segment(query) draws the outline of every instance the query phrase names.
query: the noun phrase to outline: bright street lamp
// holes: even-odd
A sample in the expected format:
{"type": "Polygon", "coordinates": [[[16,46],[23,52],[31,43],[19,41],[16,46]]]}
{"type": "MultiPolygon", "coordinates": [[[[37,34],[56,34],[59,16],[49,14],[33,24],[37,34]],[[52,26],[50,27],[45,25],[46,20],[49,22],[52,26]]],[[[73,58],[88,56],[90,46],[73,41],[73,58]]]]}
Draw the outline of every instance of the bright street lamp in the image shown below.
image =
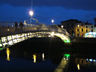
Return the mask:
{"type": "Polygon", "coordinates": [[[30,18],[30,23],[31,25],[31,21],[33,14],[34,16],[34,13],[31,9],[29,12],[30,18]]]}
{"type": "Polygon", "coordinates": [[[61,25],[61,29],[62,28],[65,26],[61,25]]]}
{"type": "Polygon", "coordinates": [[[29,14],[31,17],[34,15],[34,12],[31,10],[30,9],[29,14]]]}
{"type": "Polygon", "coordinates": [[[54,21],[55,22],[53,18],[51,21],[53,25],[54,21]]]}
{"type": "Polygon", "coordinates": [[[79,23],[77,26],[80,27],[79,23]]]}

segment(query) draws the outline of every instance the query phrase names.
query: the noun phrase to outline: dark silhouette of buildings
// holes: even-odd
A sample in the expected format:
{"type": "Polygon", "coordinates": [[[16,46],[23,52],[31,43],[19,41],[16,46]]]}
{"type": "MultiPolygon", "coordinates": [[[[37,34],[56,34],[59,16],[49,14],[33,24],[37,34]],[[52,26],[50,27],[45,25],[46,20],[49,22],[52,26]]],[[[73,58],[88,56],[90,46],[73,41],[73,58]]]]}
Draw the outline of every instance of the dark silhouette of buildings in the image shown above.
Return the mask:
{"type": "Polygon", "coordinates": [[[18,25],[18,24],[19,23],[15,22],[15,31],[17,31],[18,25]]]}
{"type": "Polygon", "coordinates": [[[21,22],[19,23],[20,31],[23,31],[24,24],[21,22]]]}
{"type": "Polygon", "coordinates": [[[83,23],[81,21],[74,19],[69,19],[71,20],[63,21],[62,20],[61,25],[63,25],[63,28],[67,30],[68,34],[69,33],[72,37],[74,33],[74,27],[79,23],[83,23]]]}

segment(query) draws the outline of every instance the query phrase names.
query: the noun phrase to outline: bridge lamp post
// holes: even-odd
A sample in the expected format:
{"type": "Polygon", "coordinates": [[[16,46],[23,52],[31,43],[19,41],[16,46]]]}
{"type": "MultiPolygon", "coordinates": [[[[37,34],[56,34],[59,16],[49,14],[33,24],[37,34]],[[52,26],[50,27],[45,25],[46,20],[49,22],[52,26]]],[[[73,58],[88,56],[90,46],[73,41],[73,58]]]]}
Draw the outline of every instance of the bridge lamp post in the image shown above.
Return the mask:
{"type": "Polygon", "coordinates": [[[31,19],[34,14],[34,13],[31,9],[29,12],[30,18],[31,16],[30,21],[30,25],[31,23],[31,19]]]}
{"type": "Polygon", "coordinates": [[[53,18],[51,21],[51,22],[53,25],[55,21],[54,20],[53,18]]]}
{"type": "Polygon", "coordinates": [[[30,9],[29,14],[31,17],[34,15],[34,12],[31,10],[30,9]]]}

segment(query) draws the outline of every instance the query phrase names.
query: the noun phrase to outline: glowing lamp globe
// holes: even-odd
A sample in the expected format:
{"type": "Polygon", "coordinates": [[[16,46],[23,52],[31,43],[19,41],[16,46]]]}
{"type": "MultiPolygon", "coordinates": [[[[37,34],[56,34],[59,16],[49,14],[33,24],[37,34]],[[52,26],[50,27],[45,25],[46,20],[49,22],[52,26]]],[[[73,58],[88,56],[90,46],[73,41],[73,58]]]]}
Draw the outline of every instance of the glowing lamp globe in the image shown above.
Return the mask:
{"type": "Polygon", "coordinates": [[[51,22],[54,23],[54,19],[52,19],[51,22]]]}
{"type": "Polygon", "coordinates": [[[34,13],[31,9],[31,11],[29,11],[29,15],[32,16],[34,15],[34,13]]]}

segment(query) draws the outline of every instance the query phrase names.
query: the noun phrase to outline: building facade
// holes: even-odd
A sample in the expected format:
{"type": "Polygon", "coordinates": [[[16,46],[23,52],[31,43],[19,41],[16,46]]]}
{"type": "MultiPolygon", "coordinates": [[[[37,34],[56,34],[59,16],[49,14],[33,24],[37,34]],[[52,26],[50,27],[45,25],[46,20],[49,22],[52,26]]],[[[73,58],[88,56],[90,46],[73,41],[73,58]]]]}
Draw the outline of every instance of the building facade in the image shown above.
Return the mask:
{"type": "Polygon", "coordinates": [[[92,32],[93,32],[95,27],[94,26],[94,25],[89,24],[91,25],[87,24],[89,25],[83,24],[77,24],[75,27],[74,31],[75,33],[75,37],[84,37],[85,33],[92,32]]]}

